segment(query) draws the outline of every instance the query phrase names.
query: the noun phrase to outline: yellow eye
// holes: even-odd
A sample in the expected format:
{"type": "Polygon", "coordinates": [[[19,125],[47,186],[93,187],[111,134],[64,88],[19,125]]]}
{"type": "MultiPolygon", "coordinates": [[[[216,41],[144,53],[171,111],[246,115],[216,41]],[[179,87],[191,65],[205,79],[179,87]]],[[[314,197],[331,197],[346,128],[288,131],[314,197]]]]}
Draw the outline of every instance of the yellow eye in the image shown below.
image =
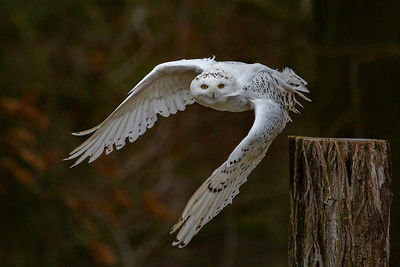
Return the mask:
{"type": "Polygon", "coordinates": [[[219,83],[218,88],[224,88],[224,84],[220,84],[219,83]]]}
{"type": "Polygon", "coordinates": [[[202,84],[201,87],[203,89],[207,89],[208,87],[208,85],[202,84]]]}

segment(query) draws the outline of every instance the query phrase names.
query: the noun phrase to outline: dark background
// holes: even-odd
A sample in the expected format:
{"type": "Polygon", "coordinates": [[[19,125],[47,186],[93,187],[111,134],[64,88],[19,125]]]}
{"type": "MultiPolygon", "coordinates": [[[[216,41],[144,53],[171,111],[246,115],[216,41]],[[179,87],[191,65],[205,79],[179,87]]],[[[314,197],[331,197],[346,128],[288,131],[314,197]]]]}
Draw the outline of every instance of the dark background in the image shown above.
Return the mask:
{"type": "Polygon", "coordinates": [[[400,162],[399,116],[400,44],[400,1],[311,1],[256,1],[74,1],[61,0],[57,1],[0,1],[0,10],[0,262],[0,266],[208,266],[283,266],[287,265],[287,239],[289,210],[288,181],[288,135],[373,138],[388,139],[391,144],[393,163],[393,194],[391,233],[391,262],[393,266],[400,266],[400,234],[397,166],[400,162]],[[127,92],[158,63],[184,58],[201,58],[216,55],[217,60],[231,60],[262,63],[274,68],[291,67],[308,82],[313,103],[306,103],[301,116],[291,115],[294,120],[274,142],[265,158],[253,172],[232,205],[204,227],[185,249],[170,247],[174,237],[169,235],[169,230],[181,213],[187,201],[200,184],[222,163],[251,127],[254,114],[217,112],[195,104],[172,117],[160,119],[155,126],[136,142],[89,165],[85,163],[69,170],[70,162],[61,161],[82,139],[71,136],[70,132],[89,128],[101,122],[125,97],[127,92]]]}

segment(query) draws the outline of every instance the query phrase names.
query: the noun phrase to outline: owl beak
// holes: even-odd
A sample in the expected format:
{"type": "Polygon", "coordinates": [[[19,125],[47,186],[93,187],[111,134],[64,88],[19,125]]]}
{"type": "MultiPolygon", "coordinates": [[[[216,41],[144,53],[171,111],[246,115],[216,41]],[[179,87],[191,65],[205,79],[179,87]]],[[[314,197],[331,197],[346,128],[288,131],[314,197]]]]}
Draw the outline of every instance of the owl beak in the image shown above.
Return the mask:
{"type": "Polygon", "coordinates": [[[214,91],[212,95],[213,99],[215,98],[215,93],[214,91]]]}

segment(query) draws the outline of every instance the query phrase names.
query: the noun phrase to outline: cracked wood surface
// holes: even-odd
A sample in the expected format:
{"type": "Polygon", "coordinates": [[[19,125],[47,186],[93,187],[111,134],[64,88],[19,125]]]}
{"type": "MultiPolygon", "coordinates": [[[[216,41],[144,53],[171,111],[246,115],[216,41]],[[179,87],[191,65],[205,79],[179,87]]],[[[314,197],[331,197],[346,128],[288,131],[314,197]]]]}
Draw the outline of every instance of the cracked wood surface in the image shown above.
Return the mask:
{"type": "Polygon", "coordinates": [[[322,138],[291,136],[289,140],[290,160],[290,203],[291,209],[289,227],[289,266],[389,266],[389,246],[390,206],[392,201],[391,184],[391,168],[390,149],[388,141],[383,140],[322,138]]]}

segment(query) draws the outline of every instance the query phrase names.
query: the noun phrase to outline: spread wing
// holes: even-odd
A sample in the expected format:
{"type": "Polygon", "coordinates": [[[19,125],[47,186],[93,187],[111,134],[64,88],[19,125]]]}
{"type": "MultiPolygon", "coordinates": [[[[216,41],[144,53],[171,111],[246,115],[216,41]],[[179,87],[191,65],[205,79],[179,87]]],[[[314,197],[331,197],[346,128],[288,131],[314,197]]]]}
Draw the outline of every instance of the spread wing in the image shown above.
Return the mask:
{"type": "Polygon", "coordinates": [[[270,100],[254,100],[253,104],[255,112],[255,120],[251,129],[248,134],[233,151],[226,162],[213,172],[211,176],[203,183],[190,199],[186,206],[180,219],[172,228],[171,233],[179,229],[176,239],[173,244],[183,248],[189,243],[193,236],[197,234],[203,226],[219,213],[225,206],[231,203],[233,199],[239,192],[240,186],[247,181],[247,177],[263,158],[269,146],[277,135],[282,131],[289,119],[287,112],[281,108],[281,106],[270,100]]]}
{"type": "Polygon", "coordinates": [[[112,153],[114,145],[117,149],[121,149],[125,144],[126,137],[132,143],[149,128],[153,126],[157,119],[157,114],[166,117],[177,112],[184,110],[186,105],[192,104],[194,100],[189,90],[191,81],[208,66],[214,62],[213,59],[194,59],[192,60],[182,60],[169,62],[158,65],[147,75],[129,92],[129,96],[100,124],[86,131],[78,132],[73,134],[79,136],[88,134],[92,134],[86,141],[72,151],[66,160],[77,159],[72,167],[82,162],[85,158],[89,157],[89,163],[95,160],[102,154],[105,148],[107,154],[112,153]]]}

